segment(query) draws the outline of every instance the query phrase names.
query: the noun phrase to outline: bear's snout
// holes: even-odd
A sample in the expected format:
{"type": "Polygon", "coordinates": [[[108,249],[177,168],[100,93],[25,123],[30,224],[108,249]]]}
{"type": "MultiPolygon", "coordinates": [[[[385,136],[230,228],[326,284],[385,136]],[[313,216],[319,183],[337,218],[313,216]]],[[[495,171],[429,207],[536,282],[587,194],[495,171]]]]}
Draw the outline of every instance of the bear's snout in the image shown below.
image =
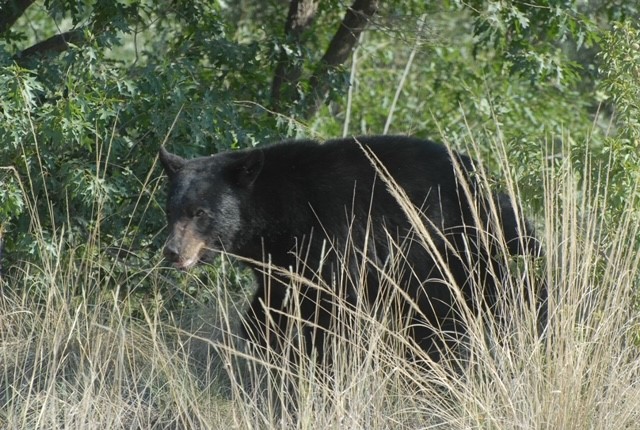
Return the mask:
{"type": "Polygon", "coordinates": [[[165,245],[163,252],[164,258],[173,263],[177,262],[179,259],[179,252],[177,248],[174,243],[170,242],[165,245]]]}
{"type": "Polygon", "coordinates": [[[203,240],[193,235],[189,230],[185,234],[178,236],[172,235],[172,236],[165,245],[163,252],[165,259],[171,263],[176,268],[185,270],[197,264],[200,260],[206,248],[203,240]]]}

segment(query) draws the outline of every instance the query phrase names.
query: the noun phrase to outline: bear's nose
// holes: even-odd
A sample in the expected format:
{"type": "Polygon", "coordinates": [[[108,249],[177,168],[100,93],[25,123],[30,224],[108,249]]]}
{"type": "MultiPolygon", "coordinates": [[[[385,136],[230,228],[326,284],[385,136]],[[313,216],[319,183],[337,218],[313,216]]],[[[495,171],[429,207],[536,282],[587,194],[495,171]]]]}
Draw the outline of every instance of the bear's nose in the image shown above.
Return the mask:
{"type": "Polygon", "coordinates": [[[172,262],[174,262],[178,261],[179,257],[179,253],[177,249],[174,244],[170,243],[169,243],[167,244],[166,244],[163,251],[164,257],[168,260],[172,262]]]}

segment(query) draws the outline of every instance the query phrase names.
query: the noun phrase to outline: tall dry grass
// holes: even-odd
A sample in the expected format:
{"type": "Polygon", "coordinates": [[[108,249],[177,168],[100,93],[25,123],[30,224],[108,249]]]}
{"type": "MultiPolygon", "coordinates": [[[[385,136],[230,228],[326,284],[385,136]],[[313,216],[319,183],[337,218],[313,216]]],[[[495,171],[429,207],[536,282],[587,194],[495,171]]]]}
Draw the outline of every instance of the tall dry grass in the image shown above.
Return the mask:
{"type": "MultiPolygon", "coordinates": [[[[502,280],[504,292],[521,292],[545,277],[549,290],[549,320],[545,337],[537,336],[535,310],[522,294],[505,293],[501,300],[506,322],[469,315],[469,334],[463,353],[434,364],[419,350],[410,351],[416,360],[405,359],[412,345],[399,333],[390,313],[345,305],[338,310],[340,324],[329,348],[331,370],[302,354],[294,364],[289,358],[301,348],[294,340],[265,360],[256,357],[234,335],[243,305],[222,276],[208,281],[216,306],[195,307],[186,315],[169,314],[152,300],[141,308],[143,318],[130,318],[128,299],[116,291],[98,294],[105,282],[91,274],[98,273],[95,252],[69,248],[61,234],[53,253],[36,233],[44,263],[23,263],[11,279],[4,278],[0,305],[0,429],[123,428],[285,428],[412,429],[416,428],[477,429],[549,428],[554,429],[640,429],[640,363],[637,346],[638,316],[635,304],[639,276],[638,217],[633,200],[615,226],[605,223],[609,209],[605,206],[606,180],[597,178],[578,183],[568,163],[554,163],[545,177],[545,207],[537,230],[546,254],[539,258],[508,258],[510,276],[502,280]],[[34,289],[47,292],[44,297],[30,294],[34,289]]],[[[149,267],[144,276],[159,286],[166,281],[162,267],[149,267]]],[[[518,197],[515,181],[507,177],[508,193],[518,197]]],[[[395,274],[390,270],[387,287],[393,289],[395,274]]],[[[309,282],[294,276],[292,282],[309,282]]],[[[47,215],[33,212],[34,219],[47,215]]],[[[194,276],[191,282],[204,282],[194,276]]]]}

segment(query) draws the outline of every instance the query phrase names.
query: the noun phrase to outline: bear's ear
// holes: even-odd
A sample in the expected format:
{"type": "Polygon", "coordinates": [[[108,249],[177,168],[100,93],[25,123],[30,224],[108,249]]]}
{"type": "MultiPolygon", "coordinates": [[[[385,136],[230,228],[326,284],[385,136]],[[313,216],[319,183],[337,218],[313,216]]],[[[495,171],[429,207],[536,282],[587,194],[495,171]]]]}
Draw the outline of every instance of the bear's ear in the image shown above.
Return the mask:
{"type": "Polygon", "coordinates": [[[179,156],[168,152],[164,147],[160,147],[159,156],[160,161],[167,175],[170,177],[172,176],[186,164],[186,160],[179,156]]]}
{"type": "Polygon", "coordinates": [[[252,185],[258,176],[262,169],[264,164],[264,154],[262,150],[258,149],[247,151],[243,157],[232,164],[230,171],[232,179],[238,185],[246,187],[252,185]]]}

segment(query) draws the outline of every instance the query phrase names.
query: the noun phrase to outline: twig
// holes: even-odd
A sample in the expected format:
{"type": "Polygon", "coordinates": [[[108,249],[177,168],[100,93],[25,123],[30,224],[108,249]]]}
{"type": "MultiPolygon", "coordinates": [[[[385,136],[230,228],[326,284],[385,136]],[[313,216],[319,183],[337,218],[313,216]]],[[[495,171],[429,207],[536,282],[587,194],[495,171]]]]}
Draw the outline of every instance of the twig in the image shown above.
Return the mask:
{"type": "Polygon", "coordinates": [[[2,280],[3,276],[3,256],[4,244],[4,240],[3,236],[4,230],[2,223],[0,223],[0,281],[2,280]]]}
{"type": "Polygon", "coordinates": [[[392,120],[396,105],[405,82],[414,59],[417,49],[420,44],[420,39],[422,32],[426,19],[426,14],[423,14],[420,18],[419,25],[415,42],[402,75],[394,96],[394,98],[390,107],[386,122],[384,127],[383,134],[387,134],[392,120]]]}
{"type": "Polygon", "coordinates": [[[343,132],[342,136],[347,137],[349,126],[350,120],[354,86],[355,82],[356,69],[357,63],[357,53],[362,41],[364,33],[361,33],[358,42],[358,46],[354,49],[352,58],[352,62],[351,66],[349,87],[347,97],[347,104],[345,116],[345,120],[343,128],[343,132]]]}

